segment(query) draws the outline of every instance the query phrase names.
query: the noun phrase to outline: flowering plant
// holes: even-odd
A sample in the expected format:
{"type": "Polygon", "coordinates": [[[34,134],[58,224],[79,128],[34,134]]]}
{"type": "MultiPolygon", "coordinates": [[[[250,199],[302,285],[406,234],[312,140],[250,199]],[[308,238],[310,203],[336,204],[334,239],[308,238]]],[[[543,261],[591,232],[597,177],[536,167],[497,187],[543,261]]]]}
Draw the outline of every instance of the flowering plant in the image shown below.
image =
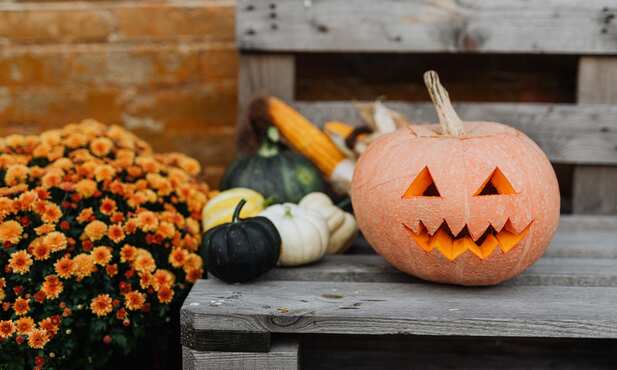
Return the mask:
{"type": "Polygon", "coordinates": [[[192,282],[201,277],[203,261],[196,252],[200,244],[200,213],[207,200],[207,185],[194,180],[200,169],[198,161],[177,153],[156,155],[146,143],[118,126],[109,127],[91,120],[33,136],[12,135],[0,140],[0,287],[0,369],[54,369],[103,367],[114,353],[131,351],[149,327],[169,320],[171,308],[182,301],[192,282]]]}

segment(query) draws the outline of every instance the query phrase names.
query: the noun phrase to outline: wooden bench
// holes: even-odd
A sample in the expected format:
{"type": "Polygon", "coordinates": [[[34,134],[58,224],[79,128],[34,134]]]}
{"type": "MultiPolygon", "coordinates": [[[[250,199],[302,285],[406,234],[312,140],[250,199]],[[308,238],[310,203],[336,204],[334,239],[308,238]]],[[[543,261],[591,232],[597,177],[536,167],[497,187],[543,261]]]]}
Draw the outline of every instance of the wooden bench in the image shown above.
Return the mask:
{"type": "MultiPolygon", "coordinates": [[[[544,257],[517,278],[494,288],[463,288],[426,283],[396,271],[360,239],[349,255],[329,256],[314,265],[291,269],[278,268],[254,283],[230,286],[214,279],[198,281],[187,298],[181,312],[184,369],[394,369],[398,368],[531,369],[617,369],[617,170],[617,107],[605,103],[617,103],[617,7],[593,0],[583,3],[571,0],[548,4],[516,0],[493,2],[474,0],[465,1],[277,0],[237,0],[236,38],[240,51],[239,117],[243,117],[249,99],[265,93],[284,97],[319,126],[327,119],[356,123],[361,122],[352,102],[304,102],[295,100],[295,61],[298,54],[319,52],[475,53],[579,54],[577,104],[513,103],[465,103],[456,105],[461,118],[491,120],[514,125],[535,140],[555,164],[574,164],[572,204],[574,215],[563,215],[558,233],[544,257]]],[[[435,121],[433,109],[426,103],[385,102],[415,121],[435,121]]],[[[245,121],[239,119],[238,138],[244,148],[251,139],[245,121]]]]}

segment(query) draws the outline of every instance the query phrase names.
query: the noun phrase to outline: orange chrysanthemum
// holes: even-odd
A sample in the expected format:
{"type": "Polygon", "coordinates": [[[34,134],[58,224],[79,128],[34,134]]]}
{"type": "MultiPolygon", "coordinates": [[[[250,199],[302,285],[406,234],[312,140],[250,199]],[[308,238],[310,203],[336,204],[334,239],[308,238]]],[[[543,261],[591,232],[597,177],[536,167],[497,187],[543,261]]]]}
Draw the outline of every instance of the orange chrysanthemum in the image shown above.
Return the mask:
{"type": "Polygon", "coordinates": [[[102,238],[106,234],[107,230],[107,225],[101,221],[95,220],[89,223],[84,229],[84,234],[92,241],[96,241],[102,238]]]}
{"type": "Polygon", "coordinates": [[[174,291],[169,287],[165,286],[163,286],[158,290],[157,297],[160,303],[170,303],[173,299],[174,295],[174,291]]]}
{"type": "Polygon", "coordinates": [[[22,164],[15,164],[8,167],[5,174],[4,180],[6,185],[10,186],[14,186],[23,183],[25,183],[28,178],[30,171],[28,167],[22,164]]]}
{"type": "Polygon", "coordinates": [[[56,317],[49,317],[39,322],[39,327],[47,332],[50,337],[56,335],[59,329],[60,325],[60,320],[59,315],[56,319],[56,317]]]}
{"type": "Polygon", "coordinates": [[[148,272],[153,272],[156,268],[156,263],[150,252],[144,249],[138,249],[137,254],[133,262],[133,268],[137,271],[141,273],[148,272]]]}
{"type": "Polygon", "coordinates": [[[115,201],[113,199],[106,197],[101,201],[100,210],[101,213],[109,216],[110,215],[115,212],[117,206],[115,201]]]}
{"type": "Polygon", "coordinates": [[[115,175],[116,172],[114,168],[110,165],[100,165],[96,167],[94,171],[95,177],[97,181],[108,181],[112,180],[115,175]]]}
{"type": "Polygon", "coordinates": [[[41,290],[45,295],[49,299],[55,299],[59,297],[63,290],[63,284],[57,276],[53,275],[46,276],[42,285],[41,290]]]}
{"type": "Polygon", "coordinates": [[[88,198],[92,196],[97,190],[97,185],[95,181],[87,179],[84,179],[76,183],[75,188],[75,189],[79,195],[85,198],[88,198]]]}
{"type": "Polygon", "coordinates": [[[174,248],[170,254],[168,259],[170,264],[174,267],[179,268],[183,266],[187,260],[189,253],[187,250],[180,248],[174,248]]]}
{"type": "Polygon", "coordinates": [[[91,255],[82,253],[73,258],[73,266],[72,275],[76,276],[77,280],[81,280],[86,277],[90,276],[96,269],[94,259],[91,255]]]}
{"type": "Polygon", "coordinates": [[[175,280],[175,275],[169,271],[162,269],[158,269],[153,275],[152,287],[157,291],[164,287],[170,287],[174,284],[175,280]]]}
{"type": "Polygon", "coordinates": [[[17,244],[20,240],[22,236],[23,230],[22,226],[18,222],[13,220],[9,220],[2,223],[0,223],[0,243],[8,242],[12,244],[17,244]]]}
{"type": "Polygon", "coordinates": [[[130,262],[134,260],[137,255],[137,250],[138,249],[133,246],[126,244],[121,248],[120,252],[121,262],[130,262]]]}
{"type": "Polygon", "coordinates": [[[118,224],[116,224],[109,227],[107,236],[115,243],[120,243],[125,238],[125,234],[122,228],[123,227],[118,224]]]}
{"type": "Polygon", "coordinates": [[[4,321],[0,321],[0,339],[5,339],[11,336],[16,330],[15,324],[10,320],[2,320],[4,321]]]}
{"type": "Polygon", "coordinates": [[[171,239],[175,234],[175,227],[169,222],[165,222],[165,221],[159,223],[159,228],[158,226],[157,234],[164,238],[169,239],[171,239]]]}
{"type": "Polygon", "coordinates": [[[30,309],[29,303],[29,299],[21,298],[23,297],[18,297],[13,304],[13,311],[14,309],[16,315],[21,316],[22,316],[28,313],[30,309]]]}
{"type": "Polygon", "coordinates": [[[55,226],[54,224],[46,223],[34,229],[37,235],[42,235],[47,234],[55,230],[55,226]]]}
{"type": "Polygon", "coordinates": [[[0,197],[0,219],[2,219],[12,213],[16,211],[13,205],[14,203],[12,199],[5,197],[0,197]]]}
{"type": "Polygon", "coordinates": [[[81,147],[85,145],[87,141],[87,137],[81,133],[77,132],[76,132],[69,134],[64,141],[65,145],[70,148],[75,149],[81,147]]]}
{"type": "Polygon", "coordinates": [[[198,255],[194,253],[190,253],[186,259],[185,264],[184,262],[183,268],[185,272],[191,270],[198,270],[202,268],[203,266],[203,262],[202,258],[198,255]]]}
{"type": "Polygon", "coordinates": [[[95,155],[99,157],[106,156],[111,150],[113,146],[113,142],[109,139],[105,137],[100,137],[93,140],[90,144],[90,151],[95,155]]]}
{"type": "Polygon", "coordinates": [[[101,294],[91,300],[90,308],[93,313],[99,317],[105,316],[109,314],[112,310],[112,301],[111,297],[107,294],[101,294]]]}
{"type": "Polygon", "coordinates": [[[62,233],[55,231],[46,235],[43,239],[43,243],[49,245],[53,253],[65,249],[67,245],[67,240],[66,236],[62,233]]]}
{"type": "Polygon", "coordinates": [[[41,179],[41,184],[46,188],[58,187],[61,183],[64,175],[64,171],[59,168],[50,168],[41,179]]]}
{"type": "Polygon", "coordinates": [[[15,325],[16,331],[19,334],[29,334],[34,328],[34,321],[31,317],[25,316],[26,317],[22,317],[15,321],[15,325]]]}
{"type": "Polygon", "coordinates": [[[60,209],[56,204],[49,202],[44,205],[46,206],[45,207],[44,212],[40,215],[42,220],[46,223],[54,223],[58,221],[62,215],[62,213],[60,209]]]}
{"type": "Polygon", "coordinates": [[[45,260],[49,258],[51,251],[50,245],[44,242],[43,238],[35,238],[31,243],[28,250],[30,251],[33,257],[37,260],[45,260]]]}
{"type": "Polygon", "coordinates": [[[40,329],[33,329],[28,336],[28,344],[31,348],[36,349],[40,349],[44,348],[49,341],[49,336],[46,330],[40,329]]]}
{"type": "Polygon", "coordinates": [[[108,264],[111,261],[112,257],[112,252],[111,248],[104,246],[98,246],[93,249],[91,253],[94,259],[94,262],[99,265],[104,266],[108,264]]]}
{"type": "Polygon", "coordinates": [[[145,296],[144,294],[137,291],[130,291],[124,295],[125,301],[125,307],[129,310],[133,310],[133,311],[142,309],[144,305],[145,301],[145,296]]]}
{"type": "Polygon", "coordinates": [[[137,215],[137,223],[138,227],[144,231],[153,231],[157,229],[159,223],[157,217],[154,212],[148,211],[143,211],[137,215]]]}
{"type": "Polygon", "coordinates": [[[73,262],[70,257],[66,256],[64,256],[58,260],[54,265],[54,268],[57,275],[62,278],[66,279],[70,277],[72,273],[73,269],[73,262]]]}
{"type": "Polygon", "coordinates": [[[94,216],[94,214],[92,208],[88,207],[88,208],[83,209],[76,218],[77,221],[81,223],[84,223],[90,221],[94,216]]]}
{"type": "Polygon", "coordinates": [[[203,271],[204,270],[201,269],[197,270],[190,270],[186,272],[186,280],[189,282],[193,283],[195,282],[202,277],[203,271]]]}
{"type": "Polygon", "coordinates": [[[24,250],[21,250],[16,252],[12,253],[9,261],[9,266],[13,272],[20,274],[26,274],[30,269],[31,264],[32,266],[33,261],[30,255],[24,250]]]}

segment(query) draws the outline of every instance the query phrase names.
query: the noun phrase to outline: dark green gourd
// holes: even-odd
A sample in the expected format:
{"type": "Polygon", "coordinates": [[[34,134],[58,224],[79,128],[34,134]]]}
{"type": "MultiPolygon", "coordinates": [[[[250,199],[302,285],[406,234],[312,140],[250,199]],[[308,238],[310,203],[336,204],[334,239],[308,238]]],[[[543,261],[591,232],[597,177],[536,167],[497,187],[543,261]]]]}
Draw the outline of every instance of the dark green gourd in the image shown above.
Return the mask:
{"type": "Polygon", "coordinates": [[[256,278],[273,268],[279,259],[281,246],[281,238],[273,223],[266,218],[260,216],[243,219],[239,217],[240,212],[247,200],[242,199],[236,206],[231,223],[222,224],[207,231],[204,235],[202,243],[201,255],[205,262],[206,271],[227,283],[245,282],[256,278]]]}
{"type": "Polygon", "coordinates": [[[275,127],[269,127],[265,138],[256,154],[248,157],[239,158],[230,165],[224,175],[220,186],[221,190],[239,187],[250,188],[260,193],[272,203],[299,202],[307,193],[324,191],[324,182],[318,169],[308,160],[299,154],[286,148],[280,143],[278,131],[275,127]]]}

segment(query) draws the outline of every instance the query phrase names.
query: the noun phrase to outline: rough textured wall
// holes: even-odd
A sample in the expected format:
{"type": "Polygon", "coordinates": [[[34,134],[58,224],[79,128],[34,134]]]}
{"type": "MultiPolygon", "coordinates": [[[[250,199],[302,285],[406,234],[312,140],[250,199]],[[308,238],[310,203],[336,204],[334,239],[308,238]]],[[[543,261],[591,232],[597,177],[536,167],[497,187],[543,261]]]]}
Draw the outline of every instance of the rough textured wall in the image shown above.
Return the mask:
{"type": "Polygon", "coordinates": [[[122,124],[147,140],[159,151],[181,150],[201,160],[205,167],[208,180],[216,182],[226,164],[233,158],[236,103],[237,53],[234,46],[234,2],[221,0],[127,1],[48,1],[40,2],[0,0],[0,135],[15,132],[32,133],[89,117],[108,123],[122,124]]]}

